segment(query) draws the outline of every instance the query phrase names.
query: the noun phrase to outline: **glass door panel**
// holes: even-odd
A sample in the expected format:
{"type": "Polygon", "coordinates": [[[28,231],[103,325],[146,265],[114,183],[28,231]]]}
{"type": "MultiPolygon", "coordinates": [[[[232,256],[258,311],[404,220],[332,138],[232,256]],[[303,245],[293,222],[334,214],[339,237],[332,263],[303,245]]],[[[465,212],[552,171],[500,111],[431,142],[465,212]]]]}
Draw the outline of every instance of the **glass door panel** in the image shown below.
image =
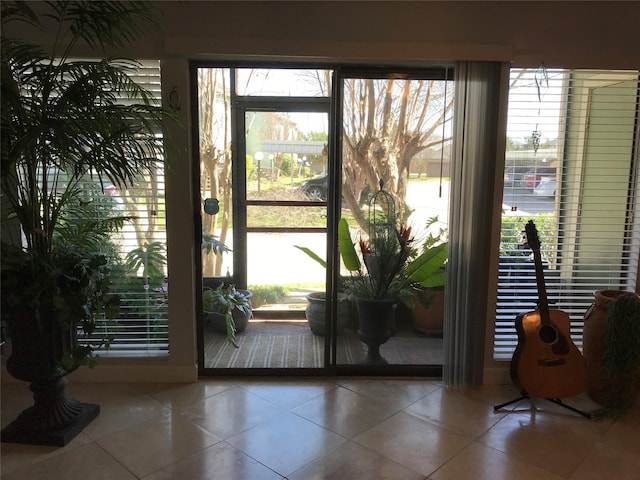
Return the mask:
{"type": "Polygon", "coordinates": [[[320,258],[326,258],[327,243],[328,132],[330,103],[326,95],[329,72],[316,70],[202,68],[197,71],[200,115],[200,165],[203,243],[202,250],[203,318],[201,326],[200,361],[203,369],[285,369],[325,367],[325,337],[312,332],[306,317],[307,295],[313,293],[325,294],[327,269],[305,252],[313,252],[320,258]],[[232,285],[251,296],[252,317],[246,322],[236,322],[235,346],[228,340],[226,325],[214,317],[215,308],[208,295],[221,284],[232,285]]]}
{"type": "MultiPolygon", "coordinates": [[[[393,73],[387,76],[346,75],[341,84],[343,92],[342,115],[343,120],[342,177],[342,218],[346,219],[362,266],[360,272],[364,275],[377,275],[395,256],[390,254],[382,255],[373,262],[376,252],[375,243],[380,237],[373,225],[389,219],[389,232],[411,226],[409,246],[417,255],[426,243],[446,242],[447,236],[453,90],[452,71],[443,70],[427,72],[424,76],[393,73]],[[360,245],[361,238],[371,250],[365,252],[366,263],[360,245]],[[391,200],[387,207],[381,208],[382,197],[391,200]]],[[[396,306],[394,318],[379,340],[381,344],[373,345],[363,332],[357,313],[351,315],[349,326],[338,340],[336,348],[338,365],[417,365],[421,366],[442,365],[443,301],[444,290],[444,286],[433,290],[421,289],[413,296],[411,308],[400,302],[396,306]],[[378,348],[382,358],[375,363],[367,353],[378,348]]],[[[346,271],[343,264],[341,274],[344,282],[352,282],[359,273],[346,271]]],[[[395,233],[386,238],[395,239],[395,233]]]]}
{"type": "Polygon", "coordinates": [[[293,112],[263,112],[249,111],[245,116],[246,132],[247,164],[246,187],[247,283],[258,295],[254,305],[257,315],[267,315],[266,311],[277,312],[272,316],[304,321],[304,310],[307,304],[306,295],[312,291],[325,291],[326,269],[299,247],[308,248],[322,258],[326,257],[326,233],[327,211],[326,206],[327,176],[327,113],[293,112]]]}
{"type": "Polygon", "coordinates": [[[320,185],[326,193],[327,168],[328,112],[298,112],[271,110],[271,111],[245,111],[246,190],[246,276],[248,288],[253,294],[252,300],[254,317],[251,323],[251,349],[257,352],[252,363],[253,367],[280,368],[321,368],[325,366],[325,338],[312,333],[307,318],[307,294],[325,291],[326,269],[301,249],[313,250],[321,259],[326,256],[326,234],[327,220],[326,195],[313,197],[308,184],[320,185]]]}

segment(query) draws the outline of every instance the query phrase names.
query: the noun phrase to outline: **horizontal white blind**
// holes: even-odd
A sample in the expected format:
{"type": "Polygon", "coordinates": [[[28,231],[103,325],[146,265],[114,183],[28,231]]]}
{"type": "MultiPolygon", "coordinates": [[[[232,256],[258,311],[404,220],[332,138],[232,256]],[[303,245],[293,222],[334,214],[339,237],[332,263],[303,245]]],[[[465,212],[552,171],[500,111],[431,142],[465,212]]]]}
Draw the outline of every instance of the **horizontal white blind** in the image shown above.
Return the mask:
{"type": "Polygon", "coordinates": [[[638,71],[537,70],[512,69],[508,117],[500,259],[494,344],[494,360],[510,360],[517,342],[514,320],[517,315],[536,309],[538,296],[531,250],[523,246],[523,230],[527,221],[534,220],[540,237],[547,294],[551,308],[565,311],[570,317],[573,342],[581,349],[583,317],[592,302],[595,290],[611,289],[634,290],[638,271],[639,226],[633,215],[638,201],[637,127],[638,71]]]}
{"type": "MultiPolygon", "coordinates": [[[[114,204],[118,214],[136,217],[136,220],[125,225],[124,229],[111,239],[117,247],[124,273],[112,288],[121,297],[119,318],[109,320],[101,330],[113,338],[110,349],[97,352],[101,356],[167,356],[169,351],[168,330],[168,283],[166,267],[166,222],[164,170],[162,166],[141,176],[133,185],[125,189],[109,185],[106,191],[114,204]],[[153,259],[153,266],[159,270],[160,274],[145,275],[144,266],[132,271],[123,264],[130,252],[138,252],[140,258],[153,259]]],[[[159,106],[161,103],[161,87],[160,62],[155,60],[138,61],[142,66],[130,76],[152,94],[159,106]]],[[[137,103],[128,98],[120,98],[118,103],[125,104],[137,103]]]]}

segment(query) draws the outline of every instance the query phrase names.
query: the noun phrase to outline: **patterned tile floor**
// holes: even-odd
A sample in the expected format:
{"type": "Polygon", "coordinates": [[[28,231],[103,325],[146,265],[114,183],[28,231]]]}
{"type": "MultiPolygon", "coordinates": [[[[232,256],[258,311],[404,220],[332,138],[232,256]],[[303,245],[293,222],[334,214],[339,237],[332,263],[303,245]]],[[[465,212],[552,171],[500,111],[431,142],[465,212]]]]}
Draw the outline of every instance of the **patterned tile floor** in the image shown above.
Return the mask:
{"type": "MultiPolygon", "coordinates": [[[[67,396],[101,405],[101,414],[68,445],[61,448],[4,443],[0,446],[2,480],[101,479],[132,480],[188,479],[288,480],[333,479],[532,480],[640,479],[640,403],[622,420],[591,421],[544,400],[522,401],[496,413],[491,406],[513,398],[517,391],[509,385],[459,389],[443,387],[439,381],[421,379],[354,378],[206,378],[192,384],[69,384],[67,396]]],[[[26,384],[2,384],[2,427],[6,426],[22,410],[32,403],[26,384]]],[[[585,394],[565,401],[585,410],[596,407],[585,394]]]]}

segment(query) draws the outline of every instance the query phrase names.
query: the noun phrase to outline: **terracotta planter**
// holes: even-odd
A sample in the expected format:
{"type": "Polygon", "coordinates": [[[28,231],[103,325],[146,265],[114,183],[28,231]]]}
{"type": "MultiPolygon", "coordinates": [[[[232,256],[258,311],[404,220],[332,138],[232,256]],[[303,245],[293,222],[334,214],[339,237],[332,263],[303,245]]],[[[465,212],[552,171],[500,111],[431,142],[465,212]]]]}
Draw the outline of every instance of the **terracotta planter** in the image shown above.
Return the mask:
{"type": "Polygon", "coordinates": [[[603,364],[603,356],[605,348],[605,336],[607,309],[609,304],[619,295],[630,292],[618,290],[604,290],[595,292],[595,301],[585,314],[583,332],[583,354],[587,371],[587,386],[589,396],[597,403],[604,404],[611,386],[625,381],[635,383],[636,393],[640,387],[640,369],[636,370],[635,374],[632,379],[607,378],[603,364]]]}
{"type": "Polygon", "coordinates": [[[414,306],[411,310],[411,316],[415,330],[426,335],[433,336],[443,336],[444,304],[444,289],[430,289],[422,291],[419,295],[415,293],[413,301],[414,306]],[[425,296],[431,298],[429,306],[425,306],[418,296],[425,296]]]}

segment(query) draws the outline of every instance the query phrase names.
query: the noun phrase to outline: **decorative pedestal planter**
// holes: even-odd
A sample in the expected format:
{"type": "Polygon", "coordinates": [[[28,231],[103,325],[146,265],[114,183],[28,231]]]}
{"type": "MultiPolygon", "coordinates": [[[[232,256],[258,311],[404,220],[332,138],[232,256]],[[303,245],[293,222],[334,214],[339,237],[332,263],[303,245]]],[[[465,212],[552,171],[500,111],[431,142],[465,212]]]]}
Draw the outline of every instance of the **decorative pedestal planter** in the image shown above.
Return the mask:
{"type": "Polygon", "coordinates": [[[76,400],[66,398],[64,392],[68,381],[65,376],[48,382],[35,382],[30,385],[34,400],[34,405],[25,410],[10,424],[1,433],[2,442],[57,446],[63,446],[67,444],[76,436],[93,420],[99,415],[100,409],[98,404],[83,403],[76,400]]]}
{"type": "Polygon", "coordinates": [[[359,325],[358,336],[362,342],[368,346],[367,353],[362,362],[365,364],[388,364],[387,360],[381,356],[379,350],[381,345],[387,342],[392,335],[392,330],[397,302],[394,300],[383,300],[357,299],[356,301],[358,312],[359,325]]]}
{"type": "Polygon", "coordinates": [[[30,383],[30,389],[33,393],[34,404],[25,410],[0,433],[2,442],[58,446],[65,446],[86,427],[100,412],[99,405],[79,402],[65,397],[65,390],[68,380],[59,370],[64,357],[71,354],[77,342],[75,329],[62,327],[53,319],[43,322],[41,329],[36,318],[30,315],[24,315],[21,329],[14,329],[11,338],[11,354],[7,360],[7,371],[15,378],[30,383]]]}

